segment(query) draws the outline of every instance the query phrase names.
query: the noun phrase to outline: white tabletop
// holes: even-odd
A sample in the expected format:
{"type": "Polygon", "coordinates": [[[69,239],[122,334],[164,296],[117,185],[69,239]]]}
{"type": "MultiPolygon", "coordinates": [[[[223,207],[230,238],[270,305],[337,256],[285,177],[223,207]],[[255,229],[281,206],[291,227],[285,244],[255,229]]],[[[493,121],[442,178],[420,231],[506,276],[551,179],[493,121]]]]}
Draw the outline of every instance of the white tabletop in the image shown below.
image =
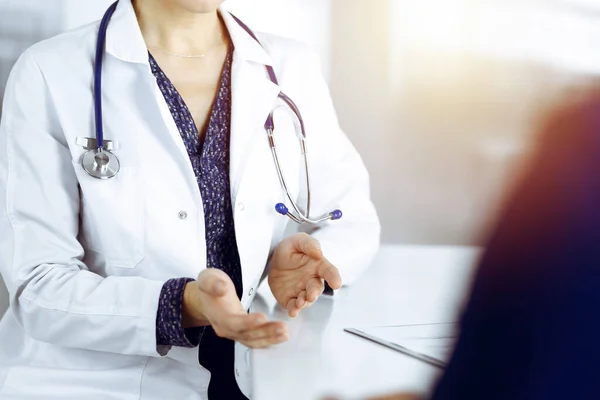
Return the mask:
{"type": "Polygon", "coordinates": [[[441,371],[434,367],[345,332],[343,328],[446,322],[456,321],[479,253],[478,249],[465,247],[384,246],[372,266],[355,286],[340,291],[332,298],[323,297],[310,309],[304,310],[298,318],[291,320],[276,304],[267,285],[263,285],[253,305],[253,311],[265,312],[274,319],[288,321],[291,337],[289,342],[269,349],[253,351],[251,356],[253,393],[253,400],[316,400],[332,394],[352,399],[399,390],[425,392],[432,386],[441,371]]]}

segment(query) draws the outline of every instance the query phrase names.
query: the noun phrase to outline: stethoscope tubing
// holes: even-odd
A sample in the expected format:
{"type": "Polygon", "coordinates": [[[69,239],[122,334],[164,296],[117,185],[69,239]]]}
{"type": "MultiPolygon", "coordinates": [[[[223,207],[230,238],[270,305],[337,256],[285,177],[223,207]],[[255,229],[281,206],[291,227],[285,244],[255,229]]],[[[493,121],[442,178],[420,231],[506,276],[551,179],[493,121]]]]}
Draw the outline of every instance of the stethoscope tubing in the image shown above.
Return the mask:
{"type": "MultiPolygon", "coordinates": [[[[85,171],[92,177],[105,180],[113,177],[119,172],[119,160],[109,149],[105,149],[104,136],[102,98],[102,78],[103,56],[109,22],[118,5],[118,0],[109,7],[101,21],[97,41],[94,64],[94,102],[96,141],[96,148],[90,150],[82,156],[82,164],[85,171]],[[110,169],[111,161],[116,168],[110,169]],[[104,162],[101,166],[100,160],[104,162]]],[[[304,161],[305,178],[307,193],[306,210],[303,214],[292,196],[282,171],[275,143],[275,136],[274,109],[269,113],[264,126],[267,133],[276,170],[282,188],[294,211],[290,211],[283,203],[278,203],[275,208],[277,212],[288,217],[296,223],[317,225],[328,220],[336,220],[341,218],[342,214],[339,209],[315,219],[310,218],[311,194],[311,189],[308,156],[306,146],[306,134],[304,122],[299,109],[292,99],[280,91],[278,96],[290,109],[295,116],[298,124],[296,131],[299,140],[304,161]]],[[[235,21],[255,40],[262,46],[261,42],[247,25],[231,14],[235,21]]],[[[276,74],[272,66],[266,64],[265,68],[270,79],[274,84],[279,86],[276,74]]]]}

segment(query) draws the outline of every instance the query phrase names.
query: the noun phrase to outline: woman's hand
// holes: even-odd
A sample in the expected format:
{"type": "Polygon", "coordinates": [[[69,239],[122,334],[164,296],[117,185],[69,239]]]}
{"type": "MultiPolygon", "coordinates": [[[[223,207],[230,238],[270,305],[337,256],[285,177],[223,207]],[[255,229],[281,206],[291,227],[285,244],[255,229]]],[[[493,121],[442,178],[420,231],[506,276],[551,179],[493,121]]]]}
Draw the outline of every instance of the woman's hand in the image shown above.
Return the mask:
{"type": "Polygon", "coordinates": [[[288,337],[287,326],[282,322],[269,322],[264,314],[247,314],[236,294],[235,286],[227,274],[222,271],[210,268],[201,272],[197,280],[186,285],[183,297],[183,322],[184,328],[211,325],[219,337],[231,339],[251,348],[262,348],[286,341],[288,337]]]}
{"type": "Polygon", "coordinates": [[[273,295],[282,307],[286,308],[291,317],[296,317],[303,308],[311,306],[324,291],[324,280],[334,289],[340,289],[342,282],[338,269],[324,257],[317,240],[306,234],[300,233],[285,239],[276,247],[271,260],[271,268],[268,279],[273,295]]]}

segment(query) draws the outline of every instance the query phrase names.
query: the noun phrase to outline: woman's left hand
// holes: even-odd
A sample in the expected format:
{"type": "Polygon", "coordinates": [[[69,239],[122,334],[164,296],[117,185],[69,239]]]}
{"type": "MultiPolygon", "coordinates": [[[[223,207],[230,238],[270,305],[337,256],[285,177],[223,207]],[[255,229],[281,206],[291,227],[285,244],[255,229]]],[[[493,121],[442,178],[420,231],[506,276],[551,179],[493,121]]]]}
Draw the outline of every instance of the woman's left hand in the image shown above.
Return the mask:
{"type": "Polygon", "coordinates": [[[332,289],[340,289],[342,282],[338,269],[324,257],[318,241],[307,234],[299,233],[285,239],[276,247],[271,260],[271,268],[268,279],[271,290],[279,304],[286,309],[291,317],[296,317],[302,309],[311,306],[324,291],[324,282],[326,281],[332,289]]]}

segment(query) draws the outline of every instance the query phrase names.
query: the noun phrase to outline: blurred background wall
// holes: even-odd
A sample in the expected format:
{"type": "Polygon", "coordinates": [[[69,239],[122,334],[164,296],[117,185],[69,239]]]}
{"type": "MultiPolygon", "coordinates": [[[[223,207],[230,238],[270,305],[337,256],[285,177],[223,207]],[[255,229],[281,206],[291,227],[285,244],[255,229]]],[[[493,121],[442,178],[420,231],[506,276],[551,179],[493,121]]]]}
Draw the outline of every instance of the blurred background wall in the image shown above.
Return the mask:
{"type": "MultiPolygon", "coordinates": [[[[360,151],[371,173],[373,196],[382,220],[384,243],[480,245],[486,226],[492,218],[510,178],[525,155],[540,115],[558,99],[573,93],[600,73],[600,0],[227,0],[227,6],[256,30],[271,32],[307,42],[321,57],[324,73],[329,82],[342,126],[360,151]]],[[[0,97],[10,69],[20,53],[33,43],[63,31],[99,19],[111,0],[0,0],[0,97]]],[[[6,297],[0,284],[0,309],[6,297]]]]}

